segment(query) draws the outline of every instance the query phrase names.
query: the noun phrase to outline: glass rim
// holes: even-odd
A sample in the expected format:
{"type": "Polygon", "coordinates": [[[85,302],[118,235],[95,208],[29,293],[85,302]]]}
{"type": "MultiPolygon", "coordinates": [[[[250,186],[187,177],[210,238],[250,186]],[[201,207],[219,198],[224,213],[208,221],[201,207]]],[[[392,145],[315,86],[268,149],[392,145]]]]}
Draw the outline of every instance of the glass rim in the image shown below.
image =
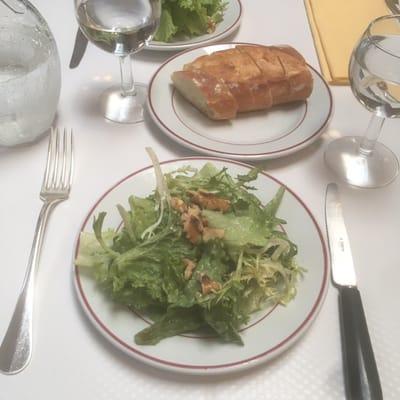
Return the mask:
{"type": "MultiPolygon", "coordinates": [[[[400,58],[400,52],[396,54],[373,40],[373,36],[371,32],[372,27],[378,22],[385,20],[397,19],[400,25],[400,14],[388,14],[390,15],[386,15],[378,17],[374,19],[369,23],[367,27],[366,32],[367,37],[373,41],[374,45],[381,50],[390,55],[397,58],[400,58]]],[[[400,35],[400,29],[399,31],[399,37],[400,35]]]]}

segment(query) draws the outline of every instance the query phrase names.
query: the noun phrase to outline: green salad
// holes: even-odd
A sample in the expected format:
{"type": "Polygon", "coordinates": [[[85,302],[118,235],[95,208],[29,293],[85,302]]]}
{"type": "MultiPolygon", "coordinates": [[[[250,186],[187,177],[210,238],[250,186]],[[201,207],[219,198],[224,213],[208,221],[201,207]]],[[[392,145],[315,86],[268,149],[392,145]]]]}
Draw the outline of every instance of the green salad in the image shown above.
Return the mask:
{"type": "Polygon", "coordinates": [[[223,0],[162,0],[162,10],[159,27],[154,38],[156,41],[168,42],[178,35],[191,37],[213,32],[216,26],[223,18],[223,14],[226,4],[223,0]]]}
{"type": "Polygon", "coordinates": [[[81,232],[79,251],[76,261],[77,267],[90,269],[101,287],[114,301],[149,317],[153,323],[135,335],[135,343],[142,345],[152,345],[167,337],[204,328],[212,331],[223,341],[243,344],[239,331],[249,320],[251,314],[269,305],[279,303],[285,305],[296,296],[296,284],[303,271],[296,262],[297,247],[280,227],[285,221],[276,216],[284,193],[284,187],[280,188],[272,199],[264,206],[257,197],[251,184],[257,177],[259,170],[253,169],[246,174],[232,177],[226,168],[218,169],[210,162],[198,170],[188,166],[163,174],[154,153],[149,150],[155,169],[157,181],[157,189],[145,198],[129,196],[129,209],[117,205],[123,223],[121,229],[103,229],[103,222],[107,213],[101,212],[94,218],[93,233],[81,232]]]}

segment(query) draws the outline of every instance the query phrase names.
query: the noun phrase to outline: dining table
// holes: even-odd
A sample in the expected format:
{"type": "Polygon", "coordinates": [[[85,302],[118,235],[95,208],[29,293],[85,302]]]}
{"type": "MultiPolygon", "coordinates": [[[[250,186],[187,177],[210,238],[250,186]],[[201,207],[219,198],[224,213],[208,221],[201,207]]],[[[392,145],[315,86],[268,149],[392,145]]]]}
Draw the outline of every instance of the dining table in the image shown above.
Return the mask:
{"type": "MultiPolygon", "coordinates": [[[[74,134],[74,177],[70,198],[58,206],[51,217],[43,246],[36,286],[33,357],[27,368],[15,375],[0,375],[0,400],[52,399],[65,400],[137,400],[224,400],[337,400],[345,398],[337,289],[330,282],[324,302],[315,320],[301,337],[287,350],[273,359],[241,371],[201,376],[160,369],[133,358],[115,347],[98,332],[83,311],[78,299],[73,277],[74,251],[82,222],[93,204],[106,190],[127,175],[150,164],[145,148],[150,146],[162,161],[199,155],[165,135],[145,111],[144,123],[118,125],[103,118],[98,102],[101,91],[120,80],[117,58],[90,44],[79,66],[70,70],[69,63],[78,26],[72,0],[31,0],[48,22],[57,44],[61,62],[62,85],[55,126],[70,128],[74,134]]],[[[398,253],[400,240],[400,177],[386,187],[375,189],[357,189],[337,180],[324,163],[324,151],[328,143],[338,137],[364,134],[371,114],[353,97],[350,86],[330,86],[333,99],[333,112],[328,125],[318,139],[296,152],[278,158],[251,162],[286,184],[305,202],[317,221],[326,240],[324,205],[326,187],[329,182],[338,182],[358,281],[385,400],[400,400],[400,258],[398,253]]],[[[6,332],[24,276],[36,220],[40,207],[39,191],[46,161],[47,139],[42,139],[34,144],[0,149],[0,238],[2,258],[0,273],[0,341],[6,332]]],[[[313,68],[320,70],[318,59],[303,0],[242,0],[243,14],[239,29],[223,41],[268,44],[287,44],[296,48],[313,68]]],[[[161,64],[176,53],[144,49],[133,56],[134,79],[147,84],[161,64]]],[[[391,118],[385,125],[380,140],[400,158],[400,122],[391,118]]]]}

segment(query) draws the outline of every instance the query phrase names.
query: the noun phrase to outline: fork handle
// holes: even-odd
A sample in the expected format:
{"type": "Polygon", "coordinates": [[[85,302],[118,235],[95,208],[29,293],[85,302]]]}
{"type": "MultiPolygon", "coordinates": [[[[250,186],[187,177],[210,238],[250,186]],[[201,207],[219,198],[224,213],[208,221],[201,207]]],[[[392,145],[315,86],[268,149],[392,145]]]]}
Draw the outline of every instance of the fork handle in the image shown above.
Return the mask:
{"type": "Polygon", "coordinates": [[[49,215],[57,202],[53,201],[50,202],[46,201],[43,205],[38,218],[27,268],[24,280],[15,309],[4,338],[0,347],[0,371],[6,374],[14,374],[20,372],[26,367],[30,360],[32,352],[32,328],[34,296],[35,278],[37,267],[39,263],[40,252],[47,223],[49,215]]]}

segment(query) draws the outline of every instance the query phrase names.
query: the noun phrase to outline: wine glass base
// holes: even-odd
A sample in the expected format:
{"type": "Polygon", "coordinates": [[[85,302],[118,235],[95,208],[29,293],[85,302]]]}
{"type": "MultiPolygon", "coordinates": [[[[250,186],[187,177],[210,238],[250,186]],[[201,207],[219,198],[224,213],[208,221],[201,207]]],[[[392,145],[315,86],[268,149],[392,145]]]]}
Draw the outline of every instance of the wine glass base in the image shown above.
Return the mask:
{"type": "Polygon", "coordinates": [[[102,111],[105,118],[113,122],[129,124],[141,122],[143,121],[144,105],[147,99],[147,87],[145,84],[135,83],[135,94],[127,96],[122,95],[120,87],[112,87],[108,89],[101,95],[100,100],[102,111]]]}
{"type": "Polygon", "coordinates": [[[338,178],[354,186],[365,188],[376,188],[388,185],[395,179],[399,172],[399,163],[397,158],[393,152],[381,143],[377,142],[372,152],[366,155],[359,152],[362,137],[344,137],[331,142],[328,146],[325,152],[325,162],[338,178]]]}

